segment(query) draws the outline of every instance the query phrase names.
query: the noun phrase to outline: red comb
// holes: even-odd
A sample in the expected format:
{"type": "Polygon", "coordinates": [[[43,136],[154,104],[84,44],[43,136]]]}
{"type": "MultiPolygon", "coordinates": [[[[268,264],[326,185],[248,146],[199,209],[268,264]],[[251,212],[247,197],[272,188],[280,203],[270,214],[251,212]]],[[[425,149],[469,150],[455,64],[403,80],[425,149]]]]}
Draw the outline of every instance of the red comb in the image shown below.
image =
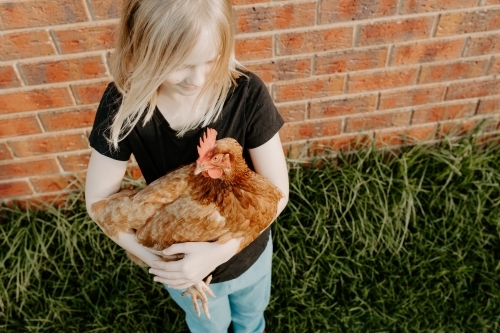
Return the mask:
{"type": "Polygon", "coordinates": [[[200,158],[204,157],[208,152],[214,148],[217,134],[216,130],[211,128],[207,128],[207,130],[204,135],[200,138],[200,141],[199,146],[197,146],[199,157],[200,158]]]}

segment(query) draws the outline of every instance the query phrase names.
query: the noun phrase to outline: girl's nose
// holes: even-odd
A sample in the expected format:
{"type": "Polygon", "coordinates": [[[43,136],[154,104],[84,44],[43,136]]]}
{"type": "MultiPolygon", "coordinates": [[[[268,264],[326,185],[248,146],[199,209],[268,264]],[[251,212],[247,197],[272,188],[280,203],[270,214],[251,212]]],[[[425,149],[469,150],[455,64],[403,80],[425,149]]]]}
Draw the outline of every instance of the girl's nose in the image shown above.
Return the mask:
{"type": "Polygon", "coordinates": [[[190,71],[189,75],[185,78],[186,83],[193,86],[200,87],[204,84],[206,77],[206,71],[205,66],[193,66],[190,71]]]}

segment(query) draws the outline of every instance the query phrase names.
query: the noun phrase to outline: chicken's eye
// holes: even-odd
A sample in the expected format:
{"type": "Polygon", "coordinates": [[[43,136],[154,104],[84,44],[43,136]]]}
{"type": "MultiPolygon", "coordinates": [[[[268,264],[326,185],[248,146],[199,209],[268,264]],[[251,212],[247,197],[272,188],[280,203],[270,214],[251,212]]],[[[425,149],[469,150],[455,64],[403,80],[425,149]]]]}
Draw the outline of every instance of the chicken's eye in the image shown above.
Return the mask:
{"type": "Polygon", "coordinates": [[[216,162],[220,159],[219,158],[218,156],[214,156],[212,160],[214,161],[212,162],[216,162]]]}

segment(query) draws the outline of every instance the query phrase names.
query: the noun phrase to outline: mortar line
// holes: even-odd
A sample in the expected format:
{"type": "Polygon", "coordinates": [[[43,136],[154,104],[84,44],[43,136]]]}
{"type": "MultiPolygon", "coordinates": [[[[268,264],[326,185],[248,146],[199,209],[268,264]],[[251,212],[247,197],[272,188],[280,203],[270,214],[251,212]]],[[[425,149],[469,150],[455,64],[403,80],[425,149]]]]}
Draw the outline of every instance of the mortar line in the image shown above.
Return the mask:
{"type": "Polygon", "coordinates": [[[38,90],[44,90],[52,88],[64,88],[70,85],[79,85],[99,83],[108,82],[113,78],[110,77],[100,77],[102,78],[89,79],[68,81],[42,84],[25,86],[21,87],[4,89],[0,90],[0,95],[3,95],[11,93],[17,93],[38,90]]]}
{"type": "Polygon", "coordinates": [[[440,19],[441,17],[441,13],[437,14],[439,15],[436,15],[434,20],[433,25],[431,29],[431,33],[429,39],[432,39],[436,37],[437,27],[438,29],[440,19]]]}
{"type": "Polygon", "coordinates": [[[56,51],[58,55],[62,54],[61,50],[57,41],[54,31],[51,29],[47,29],[49,30],[45,30],[48,32],[53,44],[56,51]]]}
{"type": "Polygon", "coordinates": [[[88,21],[58,24],[47,26],[40,26],[24,28],[20,28],[5,30],[0,31],[0,36],[9,34],[22,33],[27,33],[37,31],[52,29],[57,31],[62,30],[74,30],[84,28],[103,26],[114,24],[118,24],[119,20],[117,17],[112,19],[108,19],[93,21],[88,21]]]}
{"type": "Polygon", "coordinates": [[[483,74],[484,76],[488,75],[489,71],[490,71],[493,64],[494,59],[494,55],[491,55],[487,65],[483,74]]]}
{"type": "Polygon", "coordinates": [[[402,11],[403,5],[404,0],[399,0],[398,2],[397,11],[397,15],[402,15],[402,11]]]}
{"type": "Polygon", "coordinates": [[[321,25],[321,15],[320,15],[322,8],[322,2],[323,1],[319,0],[317,1],[316,14],[315,26],[317,26],[321,25]]]}
{"type": "Polygon", "coordinates": [[[421,73],[422,71],[423,65],[420,64],[417,69],[417,71],[414,85],[418,85],[420,80],[421,73]]]}
{"type": "Polygon", "coordinates": [[[88,16],[90,22],[91,21],[95,21],[95,14],[92,6],[89,0],[82,0],[86,9],[86,12],[88,16]]]}
{"type": "Polygon", "coordinates": [[[481,101],[478,97],[477,101],[477,105],[476,103],[475,109],[473,115],[476,116],[479,114],[477,113],[479,109],[481,101]]]}
{"type": "Polygon", "coordinates": [[[19,67],[21,63],[17,62],[12,65],[12,66],[21,84],[21,87],[27,86],[27,81],[23,73],[19,67]]]}
{"type": "Polygon", "coordinates": [[[466,54],[471,37],[469,36],[467,36],[465,41],[464,44],[461,54],[461,58],[464,58],[466,54]]]}

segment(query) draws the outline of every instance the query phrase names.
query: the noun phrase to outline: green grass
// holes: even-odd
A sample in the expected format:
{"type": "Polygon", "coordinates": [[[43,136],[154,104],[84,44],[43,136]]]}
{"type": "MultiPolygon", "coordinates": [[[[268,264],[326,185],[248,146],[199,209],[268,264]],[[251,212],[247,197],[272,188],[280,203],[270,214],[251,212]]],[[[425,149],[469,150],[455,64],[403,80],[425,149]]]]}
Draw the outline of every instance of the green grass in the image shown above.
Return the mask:
{"type": "MultiPolygon", "coordinates": [[[[309,166],[294,165],[290,172],[291,192],[289,205],[273,226],[274,253],[272,300],[265,314],[270,332],[500,332],[500,147],[498,143],[479,146],[470,137],[458,142],[448,140],[439,146],[406,148],[397,154],[370,148],[354,154],[340,156],[335,160],[321,159],[309,166]]],[[[186,329],[182,315],[159,285],[153,284],[147,271],[130,263],[119,248],[104,235],[89,218],[81,201],[73,200],[65,210],[50,207],[44,210],[24,212],[18,209],[2,208],[0,231],[0,331],[11,332],[180,332],[186,329]]]]}

